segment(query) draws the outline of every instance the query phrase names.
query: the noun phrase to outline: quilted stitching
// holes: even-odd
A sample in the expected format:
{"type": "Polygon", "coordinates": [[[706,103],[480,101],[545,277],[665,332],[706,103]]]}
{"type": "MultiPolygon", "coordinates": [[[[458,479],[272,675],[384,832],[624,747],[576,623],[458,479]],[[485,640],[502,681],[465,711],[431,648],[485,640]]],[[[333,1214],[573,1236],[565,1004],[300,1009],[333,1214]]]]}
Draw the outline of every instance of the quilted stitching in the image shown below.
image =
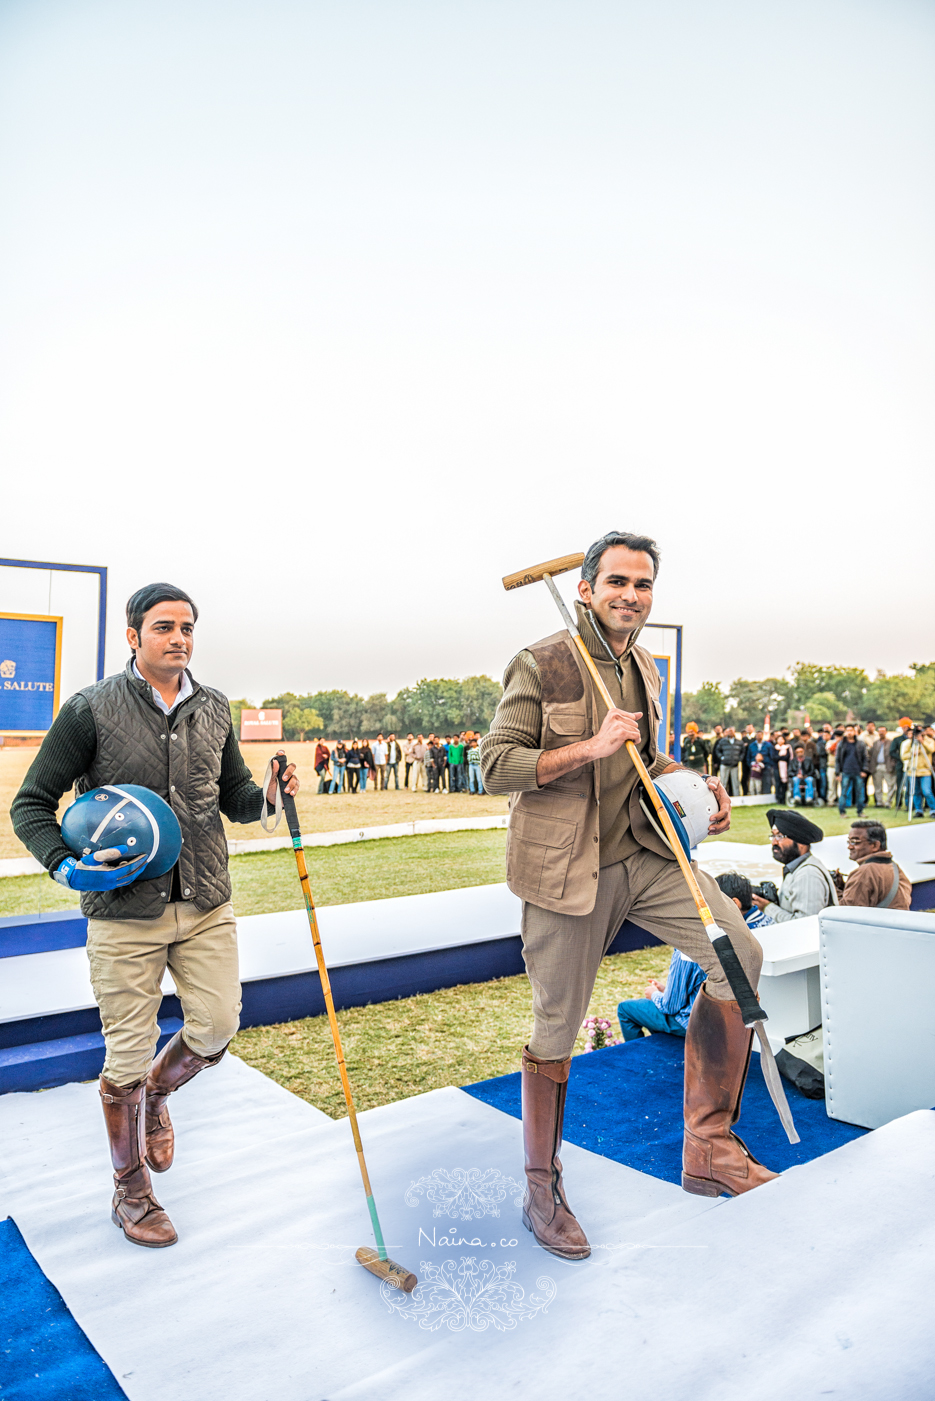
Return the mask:
{"type": "MultiPolygon", "coordinates": [[[[98,745],[95,760],[76,786],[76,793],[106,784],[133,783],[148,787],[169,802],[180,822],[183,843],[179,866],[182,889],[189,889],[196,908],[204,912],[228,901],[231,896],[226,840],[219,812],[219,782],[222,752],[231,724],[229,706],[222,693],[195,683],[194,693],[167,718],[149,698],[149,688],[134,677],[129,665],[125,672],[88,687],[82,693],[90,705],[97,731],[98,745]]],[[[87,917],[116,919],[157,918],[165,909],[172,882],[172,873],[113,891],[83,893],[81,900],[82,911],[87,917]]]]}

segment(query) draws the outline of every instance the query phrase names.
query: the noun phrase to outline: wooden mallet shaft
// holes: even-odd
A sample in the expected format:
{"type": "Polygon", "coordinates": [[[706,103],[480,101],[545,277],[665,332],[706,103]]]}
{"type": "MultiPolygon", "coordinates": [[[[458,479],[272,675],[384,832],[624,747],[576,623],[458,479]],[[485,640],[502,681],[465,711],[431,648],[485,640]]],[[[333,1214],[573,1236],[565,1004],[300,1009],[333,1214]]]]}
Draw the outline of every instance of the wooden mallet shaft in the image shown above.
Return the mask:
{"type": "Polygon", "coordinates": [[[370,1182],[338,1025],[328,971],[321,942],[295,801],[285,788],[282,777],[287,765],[286,755],[277,753],[279,787],[292,842],[305,903],[321,985],[360,1172],[371,1222],[378,1248],[362,1247],[356,1252],[356,1259],[369,1271],[382,1279],[391,1281],[395,1287],[411,1293],[418,1281],[415,1275],[388,1257],[370,1182]]]}

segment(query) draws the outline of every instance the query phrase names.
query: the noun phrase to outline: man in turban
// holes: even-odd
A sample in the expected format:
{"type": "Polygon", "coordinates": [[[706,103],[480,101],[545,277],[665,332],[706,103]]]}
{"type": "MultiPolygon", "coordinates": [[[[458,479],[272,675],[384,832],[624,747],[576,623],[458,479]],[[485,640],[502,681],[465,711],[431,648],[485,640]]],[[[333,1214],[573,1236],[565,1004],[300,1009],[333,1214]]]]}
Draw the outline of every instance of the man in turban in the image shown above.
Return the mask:
{"type": "Polygon", "coordinates": [[[753,895],[754,902],[778,923],[818,913],[828,906],[838,904],[837,892],[829,871],[811,850],[813,844],[823,841],[823,830],[799,811],[772,808],[766,815],[771,831],[773,859],[782,864],[784,869],[778,905],[759,896],[753,895]]]}
{"type": "Polygon", "coordinates": [[[684,767],[703,774],[706,773],[709,754],[709,747],[707,743],[700,735],[698,725],[694,722],[689,722],[686,727],[686,733],[682,744],[681,761],[684,767]]]}

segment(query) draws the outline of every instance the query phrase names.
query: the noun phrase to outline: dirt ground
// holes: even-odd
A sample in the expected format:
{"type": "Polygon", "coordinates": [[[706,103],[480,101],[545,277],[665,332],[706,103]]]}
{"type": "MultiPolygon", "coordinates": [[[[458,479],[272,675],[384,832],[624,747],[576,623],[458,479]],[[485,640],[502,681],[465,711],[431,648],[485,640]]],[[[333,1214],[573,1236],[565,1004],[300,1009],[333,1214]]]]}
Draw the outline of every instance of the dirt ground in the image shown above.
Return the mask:
{"type": "MultiPolygon", "coordinates": [[[[474,817],[506,814],[506,798],[485,795],[413,793],[392,788],[386,793],[374,792],[371,787],[364,793],[321,796],[317,794],[318,778],[313,769],[314,744],[282,744],[290,760],[296,762],[302,787],[297,804],[304,833],[333,831],[439,818],[474,817]]],[[[0,859],[27,856],[27,852],[14,835],[9,816],[10,805],[38,750],[24,748],[0,749],[0,859]]],[[[279,746],[266,743],[247,743],[240,748],[257,782],[261,781],[269,759],[279,746]]],[[[264,834],[258,823],[247,825],[224,823],[229,837],[241,839],[263,838],[264,834]]],[[[60,810],[64,810],[71,798],[66,797],[60,810]]],[[[282,825],[278,835],[286,833],[282,825]]]]}

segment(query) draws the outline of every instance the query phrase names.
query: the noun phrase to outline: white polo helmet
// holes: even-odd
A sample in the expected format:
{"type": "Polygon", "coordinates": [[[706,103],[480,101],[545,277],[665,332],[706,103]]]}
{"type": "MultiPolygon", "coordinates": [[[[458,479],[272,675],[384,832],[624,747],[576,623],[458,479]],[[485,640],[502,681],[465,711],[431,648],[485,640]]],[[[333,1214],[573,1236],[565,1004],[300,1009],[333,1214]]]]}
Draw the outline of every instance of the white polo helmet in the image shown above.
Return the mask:
{"type": "MultiPolygon", "coordinates": [[[[718,804],[703,775],[685,770],[681,770],[655,778],[654,785],[672,822],[686,855],[690,856],[692,848],[696,847],[708,836],[709,822],[718,809],[718,804]]],[[[654,808],[644,791],[640,797],[640,803],[646,816],[662,840],[669,844],[654,808]]]]}

